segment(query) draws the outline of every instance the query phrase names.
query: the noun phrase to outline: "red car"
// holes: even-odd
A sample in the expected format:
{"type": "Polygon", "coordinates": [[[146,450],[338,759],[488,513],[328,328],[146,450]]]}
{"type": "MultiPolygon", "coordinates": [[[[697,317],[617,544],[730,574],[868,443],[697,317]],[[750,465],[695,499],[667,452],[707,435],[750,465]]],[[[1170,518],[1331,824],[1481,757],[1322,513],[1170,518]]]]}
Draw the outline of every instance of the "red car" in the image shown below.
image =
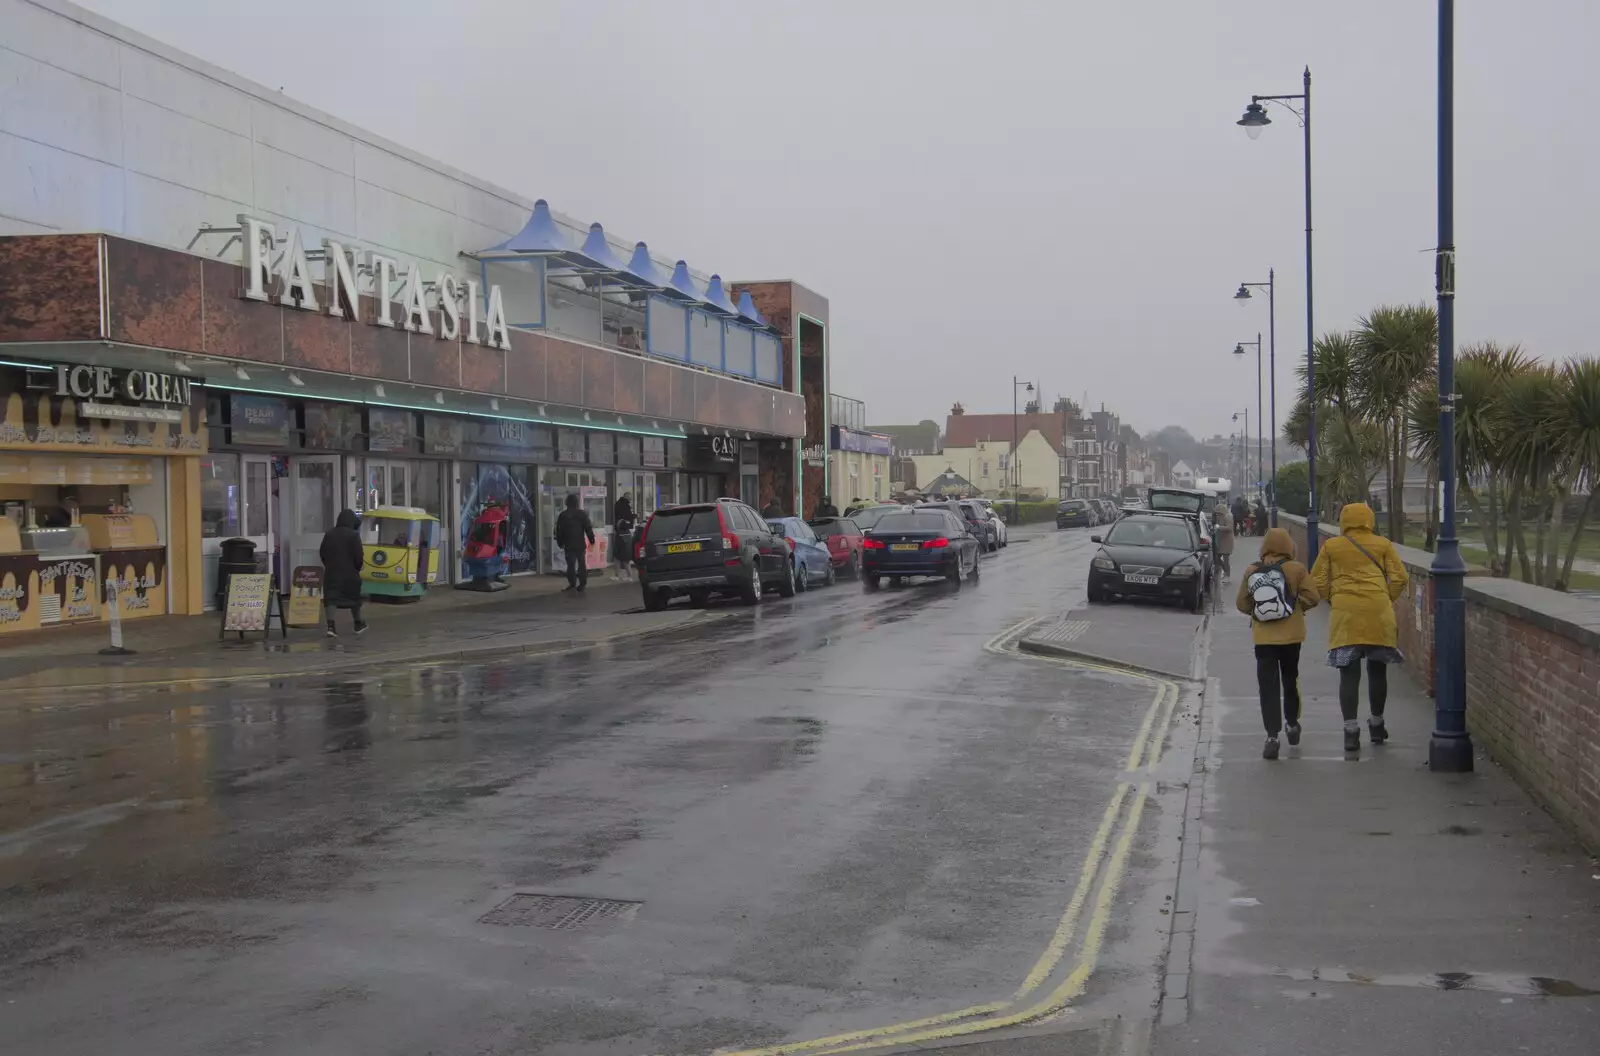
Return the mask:
{"type": "Polygon", "coordinates": [[[862,564],[862,550],[864,535],[854,521],[845,517],[825,517],[806,522],[828,549],[833,567],[836,571],[854,578],[859,578],[862,564]]]}

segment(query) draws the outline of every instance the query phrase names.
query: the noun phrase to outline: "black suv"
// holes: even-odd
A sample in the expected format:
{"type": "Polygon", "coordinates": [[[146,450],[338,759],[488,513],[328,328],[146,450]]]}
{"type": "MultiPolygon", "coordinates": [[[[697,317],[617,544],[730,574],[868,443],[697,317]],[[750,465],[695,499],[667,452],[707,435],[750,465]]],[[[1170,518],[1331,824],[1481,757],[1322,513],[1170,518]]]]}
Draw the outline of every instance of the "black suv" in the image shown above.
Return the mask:
{"type": "Polygon", "coordinates": [[[634,552],[646,611],[662,611],[673,596],[688,595],[695,606],[702,606],[714,594],[737,595],[747,604],[757,604],[768,586],[787,598],[797,593],[788,545],[751,507],[730,498],[710,503],[679,506],[657,511],[649,518],[634,552]]]}

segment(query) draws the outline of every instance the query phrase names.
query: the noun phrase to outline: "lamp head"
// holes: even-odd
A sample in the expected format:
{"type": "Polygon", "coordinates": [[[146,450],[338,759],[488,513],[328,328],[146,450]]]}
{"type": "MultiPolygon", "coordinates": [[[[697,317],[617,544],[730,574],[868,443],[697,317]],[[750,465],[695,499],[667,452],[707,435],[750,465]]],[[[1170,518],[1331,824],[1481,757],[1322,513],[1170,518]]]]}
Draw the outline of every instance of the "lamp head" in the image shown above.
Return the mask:
{"type": "Polygon", "coordinates": [[[1235,123],[1244,128],[1251,139],[1259,138],[1261,131],[1272,122],[1259,102],[1253,101],[1246,109],[1240,120],[1235,123]]]}
{"type": "Polygon", "coordinates": [[[1236,344],[1233,354],[1237,356],[1243,356],[1245,351],[1242,342],[1236,344]]]}
{"type": "Polygon", "coordinates": [[[1252,298],[1252,294],[1248,287],[1241,283],[1240,287],[1234,296],[1234,298],[1241,307],[1245,306],[1246,302],[1252,298]]]}

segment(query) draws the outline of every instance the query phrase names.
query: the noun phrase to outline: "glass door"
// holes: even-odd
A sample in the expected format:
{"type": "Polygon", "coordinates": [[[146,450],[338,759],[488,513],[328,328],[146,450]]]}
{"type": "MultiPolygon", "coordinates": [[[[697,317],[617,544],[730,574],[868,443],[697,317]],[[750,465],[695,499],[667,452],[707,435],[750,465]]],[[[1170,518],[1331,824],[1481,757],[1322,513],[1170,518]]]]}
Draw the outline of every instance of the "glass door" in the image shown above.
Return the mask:
{"type": "Polygon", "coordinates": [[[256,544],[255,554],[258,567],[272,572],[276,545],[271,496],[271,457],[264,455],[241,455],[243,536],[256,544]]]}
{"type": "Polygon", "coordinates": [[[285,565],[288,571],[303,565],[320,564],[319,550],[323,534],[333,526],[340,508],[338,498],[341,467],[339,455],[291,457],[289,478],[280,484],[282,499],[279,522],[284,538],[285,565]]]}

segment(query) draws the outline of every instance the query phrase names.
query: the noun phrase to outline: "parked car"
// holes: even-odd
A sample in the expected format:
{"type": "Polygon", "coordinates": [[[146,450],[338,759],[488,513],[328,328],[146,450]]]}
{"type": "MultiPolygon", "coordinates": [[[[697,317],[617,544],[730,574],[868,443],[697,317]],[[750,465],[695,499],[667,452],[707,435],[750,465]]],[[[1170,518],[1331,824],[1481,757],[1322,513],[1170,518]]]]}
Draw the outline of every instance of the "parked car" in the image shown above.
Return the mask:
{"type": "Polygon", "coordinates": [[[804,591],[814,584],[832,586],[837,575],[829,548],[813,531],[805,521],[795,516],[768,520],[768,526],[785,541],[790,550],[795,585],[797,590],[804,591]]]}
{"type": "Polygon", "coordinates": [[[869,534],[879,518],[887,514],[904,510],[906,506],[895,503],[888,503],[869,506],[858,510],[848,516],[864,534],[869,534]]]}
{"type": "Polygon", "coordinates": [[[1138,513],[1122,517],[1103,538],[1098,535],[1090,537],[1102,546],[1091,561],[1086,592],[1090,603],[1106,602],[1114,596],[1176,598],[1187,608],[1197,613],[1203,610],[1208,582],[1209,543],[1203,541],[1193,520],[1184,514],[1138,513]]]}
{"type": "Polygon", "coordinates": [[[792,597],[797,590],[788,546],[751,507],[731,498],[709,503],[689,504],[656,511],[647,521],[634,549],[645,609],[660,612],[674,596],[687,595],[695,605],[704,605],[712,595],[737,595],[747,604],[758,604],[767,588],[776,589],[781,596],[792,597]]]}
{"type": "Polygon", "coordinates": [[[1099,497],[1095,501],[1101,509],[1102,524],[1112,524],[1117,520],[1119,513],[1115,501],[1106,497],[1099,497]]]}
{"type": "Polygon", "coordinates": [[[1211,550],[1213,534],[1211,512],[1217,502],[1214,497],[1195,489],[1152,486],[1147,490],[1147,500],[1151,512],[1164,512],[1177,513],[1191,518],[1208,550],[1207,585],[1214,565],[1214,555],[1211,550]]]}
{"type": "Polygon", "coordinates": [[[1072,527],[1092,527],[1097,523],[1087,499],[1067,499],[1059,502],[1056,517],[1056,528],[1061,529],[1072,527]]]}
{"type": "Polygon", "coordinates": [[[924,504],[918,508],[947,509],[963,521],[967,528],[979,541],[984,550],[992,549],[989,544],[994,535],[994,531],[987,517],[980,512],[981,507],[973,500],[950,499],[952,500],[938,500],[924,504]]]}
{"type": "Polygon", "coordinates": [[[987,499],[976,499],[986,513],[995,530],[997,538],[997,547],[992,547],[991,549],[1008,547],[1008,532],[1007,521],[991,500],[987,499]]]}
{"type": "Polygon", "coordinates": [[[863,534],[853,517],[830,517],[812,520],[807,523],[828,548],[835,571],[853,578],[859,578],[861,570],[863,534]]]}
{"type": "Polygon", "coordinates": [[[862,579],[866,591],[877,590],[883,577],[898,581],[913,576],[940,576],[959,586],[963,576],[977,582],[979,574],[981,539],[961,516],[945,506],[930,505],[906,509],[902,512],[886,515],[878,521],[873,533],[864,540],[862,579]]]}
{"type": "Polygon", "coordinates": [[[977,499],[960,500],[964,518],[967,522],[978,526],[986,552],[994,552],[998,550],[1001,527],[991,511],[977,499]]]}

